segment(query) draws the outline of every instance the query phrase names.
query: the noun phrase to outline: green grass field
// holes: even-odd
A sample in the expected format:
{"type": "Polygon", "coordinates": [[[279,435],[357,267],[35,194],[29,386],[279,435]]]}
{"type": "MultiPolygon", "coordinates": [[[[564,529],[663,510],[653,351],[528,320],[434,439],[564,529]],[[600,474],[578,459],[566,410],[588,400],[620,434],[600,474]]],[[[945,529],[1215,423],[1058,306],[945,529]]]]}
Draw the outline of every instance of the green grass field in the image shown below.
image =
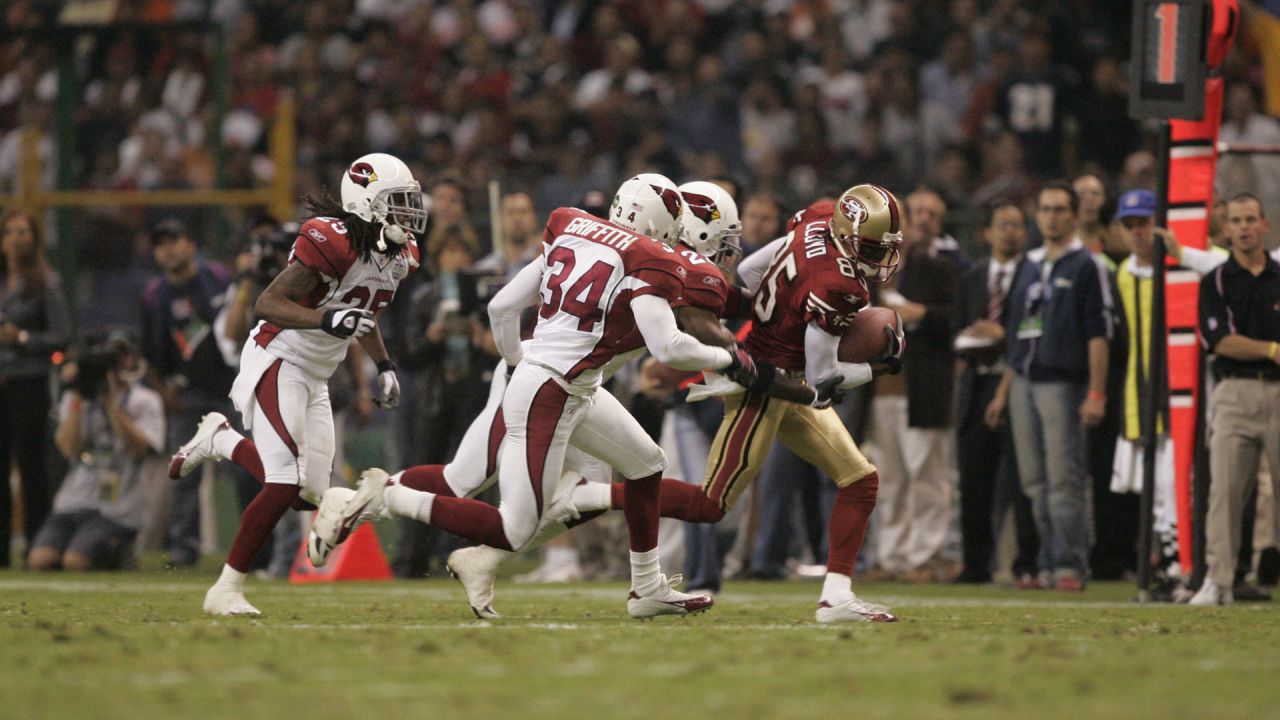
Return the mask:
{"type": "Polygon", "coordinates": [[[1280,609],[1269,604],[1202,610],[1178,606],[1135,606],[1130,585],[1095,584],[1083,595],[942,586],[866,585],[862,596],[891,604],[903,620],[897,624],[822,626],[812,622],[817,583],[731,583],[708,615],[638,623],[625,617],[623,585],[598,583],[561,586],[500,585],[497,606],[506,619],[492,623],[475,621],[452,580],[300,586],[251,580],[247,596],[267,614],[261,619],[212,619],[199,611],[212,571],[151,571],[136,574],[72,576],[0,571],[0,718],[551,718],[942,718],[1280,718],[1280,609]]]}

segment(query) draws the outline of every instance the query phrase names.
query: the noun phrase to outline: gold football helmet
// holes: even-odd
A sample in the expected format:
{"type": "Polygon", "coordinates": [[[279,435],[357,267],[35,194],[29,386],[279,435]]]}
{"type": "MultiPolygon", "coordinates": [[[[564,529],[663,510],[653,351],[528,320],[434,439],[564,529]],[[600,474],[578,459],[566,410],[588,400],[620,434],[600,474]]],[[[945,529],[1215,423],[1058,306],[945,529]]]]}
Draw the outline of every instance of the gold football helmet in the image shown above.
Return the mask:
{"type": "Polygon", "coordinates": [[[903,241],[901,205],[893,194],[877,185],[859,184],[845,191],[836,202],[830,225],[831,233],[836,247],[843,255],[856,263],[864,276],[875,282],[882,283],[888,280],[896,273],[900,258],[900,248],[903,241]]]}

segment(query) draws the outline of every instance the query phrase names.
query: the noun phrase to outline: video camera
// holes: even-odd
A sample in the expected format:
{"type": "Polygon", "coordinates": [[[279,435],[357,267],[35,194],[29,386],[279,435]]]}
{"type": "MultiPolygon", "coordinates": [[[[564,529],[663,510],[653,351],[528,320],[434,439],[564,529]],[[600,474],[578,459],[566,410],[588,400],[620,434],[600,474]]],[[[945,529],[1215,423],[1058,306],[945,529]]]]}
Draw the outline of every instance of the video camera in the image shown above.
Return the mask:
{"type": "Polygon", "coordinates": [[[77,370],[73,379],[68,383],[68,387],[77,390],[83,398],[95,398],[102,390],[111,371],[120,369],[122,361],[134,353],[133,343],[126,337],[115,335],[108,336],[95,336],[86,340],[81,349],[75,356],[77,370]]]}
{"type": "Polygon", "coordinates": [[[488,315],[486,309],[489,303],[501,288],[508,282],[507,274],[470,271],[464,271],[458,275],[459,285],[459,314],[463,316],[475,316],[486,326],[488,326],[488,315]]]}
{"type": "Polygon", "coordinates": [[[299,225],[293,221],[277,228],[265,225],[249,234],[249,246],[247,250],[253,255],[256,261],[254,275],[255,282],[263,286],[268,285],[284,268],[287,261],[282,259],[280,255],[287,256],[299,231],[299,225]]]}

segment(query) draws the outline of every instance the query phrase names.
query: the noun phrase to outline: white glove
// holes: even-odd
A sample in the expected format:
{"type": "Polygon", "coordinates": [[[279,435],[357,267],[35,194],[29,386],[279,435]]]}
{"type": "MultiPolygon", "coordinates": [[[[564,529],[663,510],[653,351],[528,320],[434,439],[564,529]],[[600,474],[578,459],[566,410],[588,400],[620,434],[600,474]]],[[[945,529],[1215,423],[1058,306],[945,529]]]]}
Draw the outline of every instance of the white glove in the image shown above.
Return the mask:
{"type": "Polygon", "coordinates": [[[400,388],[395,370],[395,365],[389,360],[385,360],[377,364],[378,373],[377,380],[379,395],[372,401],[379,407],[385,409],[393,409],[398,405],[400,394],[400,388]]]}
{"type": "Polygon", "coordinates": [[[331,309],[324,313],[320,329],[336,337],[343,338],[360,338],[375,328],[375,322],[373,313],[364,309],[352,308],[350,309],[331,309]]]}

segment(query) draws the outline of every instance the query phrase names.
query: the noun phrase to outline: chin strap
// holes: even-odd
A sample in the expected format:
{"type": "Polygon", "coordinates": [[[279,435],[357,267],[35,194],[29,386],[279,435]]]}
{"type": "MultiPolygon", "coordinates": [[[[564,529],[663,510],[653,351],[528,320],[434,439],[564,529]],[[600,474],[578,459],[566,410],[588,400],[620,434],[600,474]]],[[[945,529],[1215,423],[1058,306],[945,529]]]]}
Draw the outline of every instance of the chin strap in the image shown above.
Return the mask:
{"type": "Polygon", "coordinates": [[[377,249],[381,252],[385,252],[388,247],[386,240],[389,240],[397,245],[403,245],[407,239],[407,234],[404,229],[396,225],[391,225],[383,224],[381,228],[379,238],[376,244],[377,249]]]}

